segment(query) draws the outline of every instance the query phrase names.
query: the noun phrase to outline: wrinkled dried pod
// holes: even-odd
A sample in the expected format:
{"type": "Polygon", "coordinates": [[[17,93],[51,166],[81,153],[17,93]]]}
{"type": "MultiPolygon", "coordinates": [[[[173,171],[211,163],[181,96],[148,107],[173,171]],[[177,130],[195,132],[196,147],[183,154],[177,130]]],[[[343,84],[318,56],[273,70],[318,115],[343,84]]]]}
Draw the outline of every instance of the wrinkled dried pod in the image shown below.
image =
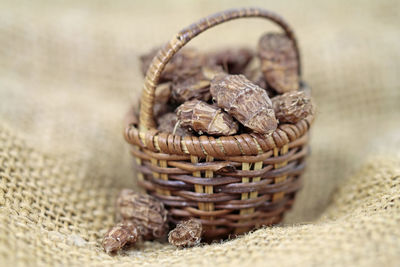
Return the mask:
{"type": "Polygon", "coordinates": [[[201,240],[202,228],[202,224],[198,221],[194,219],[189,219],[178,224],[175,229],[169,232],[168,239],[169,243],[178,247],[190,247],[195,246],[199,244],[201,240]]]}
{"type": "Polygon", "coordinates": [[[209,54],[208,59],[208,63],[211,65],[217,65],[222,66],[224,71],[231,74],[241,74],[254,55],[253,51],[249,49],[245,48],[240,48],[236,49],[232,48],[230,49],[226,49],[209,54]]]}
{"type": "Polygon", "coordinates": [[[290,92],[282,94],[272,98],[273,107],[277,118],[280,122],[295,123],[305,118],[309,115],[313,113],[313,107],[311,99],[305,95],[304,91],[299,91],[297,92],[290,92]]]}
{"type": "Polygon", "coordinates": [[[139,237],[139,232],[136,226],[133,222],[127,221],[126,220],[120,223],[119,223],[111,228],[105,235],[103,240],[102,245],[104,249],[107,253],[111,253],[119,250],[125,246],[135,244],[139,237]]]}
{"type": "Polygon", "coordinates": [[[201,73],[195,75],[187,78],[186,77],[175,81],[172,87],[173,88],[172,92],[172,96],[174,100],[178,103],[182,103],[192,99],[196,99],[205,101],[209,100],[211,96],[209,90],[210,80],[205,79],[201,73]]]}
{"type": "Polygon", "coordinates": [[[270,98],[276,95],[276,91],[271,88],[267,83],[263,73],[262,74],[261,67],[261,62],[259,58],[258,57],[254,57],[249,64],[248,64],[243,73],[251,82],[266,90],[267,93],[270,98]]]}
{"type": "Polygon", "coordinates": [[[202,101],[198,100],[192,100],[186,102],[178,107],[176,112],[181,126],[194,131],[201,135],[201,134],[206,133],[212,135],[231,135],[236,133],[238,129],[238,124],[234,122],[231,116],[230,116],[219,108],[208,104],[202,101]]]}
{"type": "Polygon", "coordinates": [[[219,75],[211,83],[210,91],[218,106],[222,108],[239,121],[240,123],[256,132],[263,134],[267,134],[273,132],[277,127],[278,122],[277,122],[272,105],[272,103],[265,90],[249,81],[244,75],[219,75]]]}
{"type": "Polygon", "coordinates": [[[295,48],[293,42],[286,35],[278,33],[267,33],[260,38],[258,46],[258,54],[261,60],[261,67],[265,78],[270,86],[279,93],[283,93],[291,91],[297,91],[299,87],[298,62],[295,48]]]}
{"type": "MultiPolygon", "coordinates": [[[[196,50],[192,48],[184,48],[178,52],[174,55],[166,66],[160,78],[160,82],[171,81],[177,77],[184,77],[193,75],[198,72],[203,64],[205,59],[203,55],[196,50]]],[[[156,48],[150,52],[140,57],[141,64],[141,68],[143,75],[145,75],[153,59],[156,55],[160,48],[156,48]]]]}
{"type": "Polygon", "coordinates": [[[246,67],[243,72],[243,76],[244,74],[250,81],[264,89],[267,88],[266,80],[265,79],[261,70],[261,63],[259,59],[260,58],[254,57],[246,67]]]}
{"type": "Polygon", "coordinates": [[[151,196],[146,194],[139,194],[129,189],[123,189],[120,193],[117,199],[117,212],[119,216],[134,223],[137,227],[141,236],[146,240],[150,240],[162,237],[167,232],[167,213],[162,202],[151,196]]]}
{"type": "Polygon", "coordinates": [[[209,93],[210,82],[213,78],[219,74],[223,73],[222,68],[217,66],[203,66],[199,72],[194,75],[187,77],[183,77],[175,79],[172,85],[172,96],[174,100],[178,103],[183,103],[186,101],[194,99],[202,100],[206,102],[211,98],[210,91],[209,93]]]}
{"type": "Polygon", "coordinates": [[[176,125],[177,121],[177,116],[174,112],[170,112],[170,113],[165,114],[157,119],[158,125],[157,129],[163,132],[172,133],[173,133],[175,128],[175,135],[183,136],[187,136],[192,134],[187,130],[183,128],[178,125],[176,125]]]}

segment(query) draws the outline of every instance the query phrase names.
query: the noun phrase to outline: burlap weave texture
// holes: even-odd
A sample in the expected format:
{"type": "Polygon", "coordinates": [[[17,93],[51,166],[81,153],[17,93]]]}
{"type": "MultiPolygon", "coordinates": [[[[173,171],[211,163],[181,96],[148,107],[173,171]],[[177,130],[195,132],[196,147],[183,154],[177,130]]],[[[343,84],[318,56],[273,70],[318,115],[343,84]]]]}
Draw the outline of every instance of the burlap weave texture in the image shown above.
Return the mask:
{"type": "MultiPolygon", "coordinates": [[[[306,1],[192,1],[153,1],[148,3],[125,1],[100,2],[58,1],[1,1],[0,6],[0,265],[51,265],[145,265],[290,266],[374,266],[378,265],[395,266],[400,264],[400,135],[400,66],[398,1],[306,1]],[[292,24],[298,35],[302,52],[305,79],[311,84],[318,107],[317,118],[312,130],[312,154],[309,158],[304,187],[284,225],[256,231],[241,238],[223,243],[182,250],[158,242],[145,243],[113,257],[104,253],[100,246],[101,237],[113,221],[113,200],[122,187],[136,188],[128,148],[122,137],[122,117],[130,105],[138,101],[142,80],[138,64],[138,55],[167,40],[183,27],[206,15],[229,7],[259,6],[279,12],[292,24]]],[[[260,34],[276,28],[261,20],[251,19],[227,23],[200,36],[191,45],[205,49],[237,44],[254,46],[260,34]]]]}

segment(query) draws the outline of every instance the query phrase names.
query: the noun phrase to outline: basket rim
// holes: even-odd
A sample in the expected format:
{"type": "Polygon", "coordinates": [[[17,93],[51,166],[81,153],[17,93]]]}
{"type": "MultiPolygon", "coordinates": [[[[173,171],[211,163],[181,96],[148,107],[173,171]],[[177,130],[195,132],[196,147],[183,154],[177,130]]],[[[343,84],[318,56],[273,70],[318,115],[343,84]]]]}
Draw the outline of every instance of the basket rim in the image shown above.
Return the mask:
{"type": "Polygon", "coordinates": [[[170,155],[187,155],[201,157],[211,156],[217,158],[222,158],[239,156],[258,156],[266,153],[274,149],[283,147],[284,145],[295,146],[308,141],[308,132],[314,120],[314,115],[312,114],[305,118],[294,124],[280,124],[276,130],[268,135],[263,135],[256,133],[245,133],[237,135],[215,137],[210,135],[192,136],[181,136],[170,133],[160,131],[154,128],[147,130],[140,130],[140,124],[131,108],[126,120],[124,132],[124,138],[130,144],[138,146],[156,153],[162,153],[170,155]]]}

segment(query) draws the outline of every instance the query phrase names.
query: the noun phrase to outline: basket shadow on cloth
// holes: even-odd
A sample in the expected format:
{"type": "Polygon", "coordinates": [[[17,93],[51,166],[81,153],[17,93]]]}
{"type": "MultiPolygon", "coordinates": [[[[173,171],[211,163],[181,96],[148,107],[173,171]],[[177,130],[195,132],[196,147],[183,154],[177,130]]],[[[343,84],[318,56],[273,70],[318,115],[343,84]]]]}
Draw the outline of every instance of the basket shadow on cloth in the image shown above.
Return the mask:
{"type": "Polygon", "coordinates": [[[272,134],[267,136],[253,133],[219,137],[207,136],[180,136],[158,131],[153,117],[154,94],[161,73],[168,62],[183,46],[200,33],[218,24],[238,18],[257,17],[268,19],[279,25],[298,48],[295,36],[288,24],[279,16],[269,11],[255,8],[245,8],[221,12],[200,20],[179,32],[172,40],[162,47],[151,63],[146,75],[141,101],[139,122],[132,112],[129,112],[127,124],[124,134],[126,141],[132,145],[131,152],[136,159],[138,174],[138,184],[150,194],[161,200],[169,211],[169,221],[173,224],[191,217],[199,219],[203,225],[204,231],[203,235],[206,240],[226,238],[230,235],[240,234],[259,227],[280,223],[284,214],[293,204],[296,192],[301,188],[301,175],[305,167],[305,158],[308,153],[308,131],[313,120],[312,115],[294,124],[280,124],[272,134]]]}

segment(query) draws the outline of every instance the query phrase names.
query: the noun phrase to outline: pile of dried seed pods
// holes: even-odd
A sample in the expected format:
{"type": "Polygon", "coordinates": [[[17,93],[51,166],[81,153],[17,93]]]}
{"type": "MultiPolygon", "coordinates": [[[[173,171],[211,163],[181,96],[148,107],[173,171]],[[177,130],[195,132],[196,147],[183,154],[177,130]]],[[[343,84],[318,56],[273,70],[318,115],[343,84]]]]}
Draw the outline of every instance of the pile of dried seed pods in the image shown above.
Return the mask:
{"type": "MultiPolygon", "coordinates": [[[[169,229],[167,221],[167,211],[164,207],[163,203],[149,195],[136,193],[132,190],[128,189],[123,189],[118,196],[116,203],[116,210],[117,224],[107,231],[103,239],[102,246],[107,253],[114,253],[124,248],[130,247],[140,240],[150,240],[161,239],[166,237],[169,229]]],[[[191,218],[190,220],[182,222],[174,229],[169,233],[168,241],[172,244],[178,247],[188,247],[198,245],[201,240],[202,227],[201,223],[191,218]]]]}
{"type": "MultiPolygon", "coordinates": [[[[192,48],[184,48],[175,55],[166,66],[160,78],[160,83],[156,89],[155,96],[154,114],[157,119],[158,131],[171,133],[182,136],[191,135],[202,135],[225,136],[251,132],[267,135],[272,133],[278,127],[279,123],[295,123],[313,113],[313,106],[309,95],[299,86],[301,81],[298,72],[299,63],[294,44],[285,34],[277,33],[267,33],[260,37],[256,51],[246,48],[227,49],[206,53],[202,53],[192,48]]],[[[158,49],[154,49],[148,54],[141,56],[142,71],[144,75],[158,49]]]]}

